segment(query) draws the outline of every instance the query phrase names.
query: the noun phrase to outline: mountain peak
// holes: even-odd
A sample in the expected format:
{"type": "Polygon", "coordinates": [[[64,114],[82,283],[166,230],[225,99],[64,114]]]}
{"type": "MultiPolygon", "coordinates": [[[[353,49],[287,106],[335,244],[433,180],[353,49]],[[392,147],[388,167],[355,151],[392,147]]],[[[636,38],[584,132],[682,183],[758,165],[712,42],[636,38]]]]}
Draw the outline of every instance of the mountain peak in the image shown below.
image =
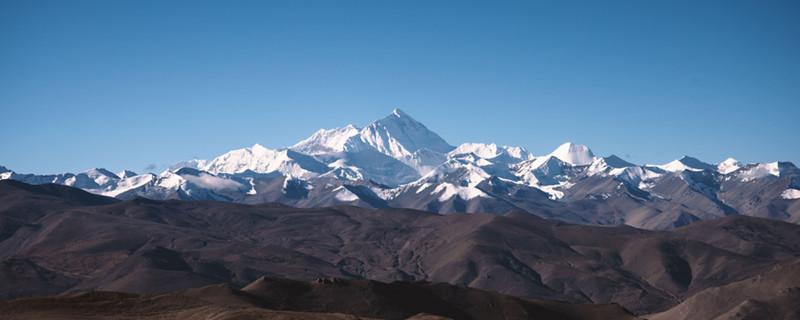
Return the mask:
{"type": "Polygon", "coordinates": [[[603,158],[607,165],[614,168],[621,168],[633,166],[635,165],[621,158],[617,156],[612,154],[612,155],[603,158]]]}
{"type": "Polygon", "coordinates": [[[104,168],[94,168],[83,172],[88,175],[93,176],[97,176],[102,175],[110,177],[119,179],[119,177],[115,174],[111,172],[104,168]]]}
{"type": "Polygon", "coordinates": [[[344,151],[348,139],[359,134],[360,129],[351,124],[341,128],[337,128],[328,130],[324,129],[320,129],[310,137],[298,143],[291,147],[292,150],[309,154],[317,154],[331,152],[339,152],[344,151]]]}
{"type": "Polygon", "coordinates": [[[549,155],[553,156],[567,163],[575,165],[588,165],[593,162],[595,157],[589,148],[583,145],[579,145],[568,142],[561,145],[549,155]]]}
{"type": "Polygon", "coordinates": [[[686,155],[682,156],[679,160],[677,160],[684,164],[693,168],[702,169],[712,168],[713,166],[704,162],[696,158],[686,155]]]}
{"type": "Polygon", "coordinates": [[[741,162],[740,162],[734,158],[730,157],[728,158],[721,163],[728,164],[734,164],[741,165],[741,162]]]}
{"type": "Polygon", "coordinates": [[[400,109],[396,107],[390,114],[383,118],[375,121],[371,124],[379,123],[383,123],[396,122],[401,123],[406,125],[413,124],[418,124],[424,126],[415,119],[400,109]]]}
{"type": "Polygon", "coordinates": [[[716,167],[714,166],[687,155],[684,155],[683,157],[661,166],[660,167],[666,171],[675,172],[688,170],[693,171],[701,171],[707,169],[712,169],[716,167]]]}
{"type": "Polygon", "coordinates": [[[122,179],[133,177],[137,175],[135,172],[128,170],[124,170],[118,173],[117,172],[117,176],[122,179]]]}
{"type": "Polygon", "coordinates": [[[742,163],[737,160],[733,158],[729,158],[717,165],[717,169],[720,173],[725,174],[735,171],[742,167],[742,163]]]}
{"type": "Polygon", "coordinates": [[[382,119],[375,121],[363,129],[359,135],[359,140],[364,144],[368,145],[382,153],[389,155],[395,158],[401,158],[412,155],[413,153],[422,148],[426,148],[441,153],[447,153],[455,148],[450,145],[437,134],[431,131],[424,125],[397,108],[389,115],[382,119]]]}
{"type": "Polygon", "coordinates": [[[395,108],[391,114],[399,118],[410,118],[410,116],[404,112],[399,108],[395,108]]]}

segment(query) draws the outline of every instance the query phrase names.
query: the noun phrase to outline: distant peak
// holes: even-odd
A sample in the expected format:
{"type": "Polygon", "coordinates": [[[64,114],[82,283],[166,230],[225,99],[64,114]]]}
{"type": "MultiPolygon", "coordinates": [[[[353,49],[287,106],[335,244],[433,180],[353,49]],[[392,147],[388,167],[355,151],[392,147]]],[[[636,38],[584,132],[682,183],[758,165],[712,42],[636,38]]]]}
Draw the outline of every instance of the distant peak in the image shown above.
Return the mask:
{"type": "Polygon", "coordinates": [[[705,169],[713,167],[713,166],[698,159],[687,155],[685,155],[679,159],[680,162],[684,164],[693,168],[700,169],[705,169]]]}
{"type": "Polygon", "coordinates": [[[267,149],[267,148],[263,146],[258,143],[254,144],[251,148],[254,150],[256,150],[267,149]]]}
{"type": "Polygon", "coordinates": [[[117,176],[122,179],[132,177],[138,175],[134,172],[129,170],[124,170],[118,173],[117,172],[117,176]]]}
{"type": "Polygon", "coordinates": [[[88,170],[84,173],[93,174],[100,174],[112,177],[117,177],[117,175],[111,172],[104,168],[95,168],[88,170]]]}
{"type": "Polygon", "coordinates": [[[450,145],[435,133],[429,130],[425,125],[414,119],[398,108],[389,115],[379,120],[373,122],[361,131],[360,136],[360,141],[382,153],[398,158],[411,155],[419,149],[423,147],[441,153],[447,153],[455,148],[450,145]]]}
{"type": "Polygon", "coordinates": [[[622,168],[631,166],[635,165],[617,156],[612,154],[612,155],[603,158],[603,159],[606,163],[608,165],[614,168],[622,168]]]}
{"type": "Polygon", "coordinates": [[[685,155],[680,158],[664,165],[660,166],[663,169],[672,172],[678,172],[687,170],[694,171],[702,171],[702,170],[715,168],[715,167],[696,158],[686,155],[685,155]]]}
{"type": "Polygon", "coordinates": [[[183,175],[200,176],[202,171],[193,168],[187,167],[183,167],[173,173],[180,175],[183,175]]]}
{"type": "Polygon", "coordinates": [[[392,113],[394,115],[401,118],[408,117],[409,117],[408,115],[399,108],[395,108],[392,113]]]}
{"type": "Polygon", "coordinates": [[[424,125],[400,109],[398,107],[392,111],[393,112],[382,119],[374,121],[373,124],[377,123],[382,124],[394,123],[406,125],[423,126],[424,125]]]}
{"type": "Polygon", "coordinates": [[[741,163],[737,160],[731,157],[728,158],[721,163],[728,164],[739,164],[741,163]]]}
{"type": "Polygon", "coordinates": [[[591,164],[594,160],[594,155],[589,148],[583,145],[579,145],[568,142],[561,145],[549,155],[551,155],[565,162],[575,165],[586,165],[591,164]]]}
{"type": "Polygon", "coordinates": [[[717,165],[717,171],[723,174],[727,174],[735,171],[739,169],[742,165],[739,161],[733,158],[729,158],[724,161],[718,164],[717,165]]]}

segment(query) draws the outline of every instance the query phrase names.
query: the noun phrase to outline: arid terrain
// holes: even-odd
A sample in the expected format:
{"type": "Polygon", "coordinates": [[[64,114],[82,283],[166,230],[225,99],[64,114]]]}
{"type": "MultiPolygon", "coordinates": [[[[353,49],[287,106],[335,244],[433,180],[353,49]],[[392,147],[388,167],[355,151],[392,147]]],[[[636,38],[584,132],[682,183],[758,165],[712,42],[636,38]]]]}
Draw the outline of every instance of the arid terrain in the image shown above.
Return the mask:
{"type": "MultiPolygon", "coordinates": [[[[285,278],[309,281],[320,278],[366,279],[391,283],[390,288],[415,281],[431,281],[498,292],[519,298],[604,304],[617,303],[636,315],[674,312],[674,308],[703,309],[716,315],[768,308],[782,315],[797,311],[794,305],[785,303],[796,295],[797,263],[800,252],[800,226],[773,220],[735,215],[715,220],[699,222],[670,231],[651,231],[625,227],[599,227],[552,222],[527,213],[442,215],[407,209],[367,209],[347,206],[311,209],[299,209],[277,204],[250,205],[203,201],[157,201],[140,198],[124,201],[95,195],[62,185],[29,185],[14,181],[0,181],[0,279],[4,285],[0,290],[2,300],[96,290],[144,294],[162,294],[223,283],[246,290],[267,279],[285,278]],[[709,305],[704,298],[725,295],[725,303],[709,305]],[[764,293],[745,295],[749,291],[764,293]]],[[[381,317],[407,317],[414,314],[387,315],[376,311],[352,312],[348,309],[335,312],[381,317]]],[[[285,310],[321,312],[325,310],[296,306],[285,310]]],[[[366,280],[348,280],[344,283],[372,287],[366,280]]],[[[46,299],[87,299],[92,296],[72,296],[46,299]]],[[[113,294],[97,293],[98,297],[118,297],[113,294]]],[[[134,301],[143,297],[125,295],[134,301]]]]}
{"type": "Polygon", "coordinates": [[[0,312],[11,319],[167,319],[207,317],[213,315],[214,319],[266,318],[273,319],[508,319],[636,319],[628,311],[616,304],[588,304],[525,300],[494,292],[439,283],[401,281],[388,283],[365,280],[329,278],[311,282],[262,277],[240,290],[234,289],[226,284],[215,285],[158,295],[99,292],[77,293],[53,297],[24,298],[0,304],[0,312]]]}

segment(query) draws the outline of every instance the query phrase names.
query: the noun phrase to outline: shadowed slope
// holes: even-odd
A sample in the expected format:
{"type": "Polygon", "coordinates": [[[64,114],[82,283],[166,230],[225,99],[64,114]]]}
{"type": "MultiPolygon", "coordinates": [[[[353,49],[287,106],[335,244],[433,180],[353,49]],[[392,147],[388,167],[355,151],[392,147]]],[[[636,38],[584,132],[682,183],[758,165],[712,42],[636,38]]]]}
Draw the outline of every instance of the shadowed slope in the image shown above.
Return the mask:
{"type": "Polygon", "coordinates": [[[758,218],[730,216],[702,226],[702,235],[691,236],[690,227],[670,232],[647,231],[628,227],[596,227],[558,223],[517,211],[503,216],[488,214],[456,214],[443,216],[421,211],[402,209],[373,210],[346,206],[302,210],[277,204],[248,205],[219,202],[154,201],[141,198],[101,205],[82,205],[0,181],[6,199],[0,212],[0,218],[15,224],[0,242],[0,280],[0,299],[83,290],[109,290],[139,293],[160,293],[221,282],[240,288],[263,276],[309,279],[324,277],[361,278],[389,282],[397,280],[428,280],[495,291],[526,298],[602,303],[617,302],[637,314],[661,312],[702,290],[746,279],[771,269],[781,261],[799,256],[800,225],[766,223],[758,218]],[[734,224],[745,230],[752,225],[758,235],[769,235],[769,239],[747,238],[731,231],[734,224]],[[742,250],[728,238],[757,244],[759,250],[742,250]]]}
{"type": "Polygon", "coordinates": [[[428,318],[455,319],[636,319],[633,315],[618,305],[612,304],[601,305],[525,300],[493,292],[438,283],[418,282],[404,282],[383,283],[378,281],[331,278],[310,282],[262,277],[239,291],[224,284],[209,286],[155,296],[104,292],[92,292],[51,297],[27,298],[0,303],[0,311],[6,319],[139,319],[212,317],[216,319],[268,318],[273,319],[355,319],[361,317],[384,319],[428,318]]]}
{"type": "Polygon", "coordinates": [[[764,274],[720,287],[707,289],[695,295],[668,311],[647,317],[653,320],[680,319],[692,320],[709,319],[796,319],[800,318],[800,263],[799,259],[778,266],[764,274]]]}

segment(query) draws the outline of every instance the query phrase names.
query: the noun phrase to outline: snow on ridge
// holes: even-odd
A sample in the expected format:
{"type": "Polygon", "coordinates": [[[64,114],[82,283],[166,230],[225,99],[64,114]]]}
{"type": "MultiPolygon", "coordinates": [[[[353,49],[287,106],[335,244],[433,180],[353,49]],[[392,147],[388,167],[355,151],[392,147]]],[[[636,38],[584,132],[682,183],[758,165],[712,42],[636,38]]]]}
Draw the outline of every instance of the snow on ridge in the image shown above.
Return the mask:
{"type": "Polygon", "coordinates": [[[502,147],[511,157],[523,160],[523,161],[527,160],[531,160],[535,157],[523,147],[516,147],[504,146],[502,147]]]}
{"type": "Polygon", "coordinates": [[[770,163],[759,163],[752,166],[748,166],[742,169],[738,175],[738,177],[744,181],[749,181],[754,179],[772,177],[780,177],[780,170],[778,162],[774,162],[770,163]]]}
{"type": "Polygon", "coordinates": [[[182,178],[191,183],[199,187],[216,191],[227,190],[237,190],[244,189],[248,187],[234,180],[230,179],[222,178],[203,172],[199,173],[201,174],[195,175],[181,175],[182,178]]]}
{"type": "Polygon", "coordinates": [[[682,158],[675,160],[663,165],[659,166],[658,167],[669,172],[679,172],[688,170],[691,171],[702,171],[706,169],[716,169],[716,167],[710,164],[701,161],[695,158],[687,156],[683,156],[682,158]]]}
{"type": "Polygon", "coordinates": [[[343,128],[337,128],[328,130],[322,129],[319,130],[310,137],[294,145],[290,149],[311,155],[315,154],[331,152],[341,152],[345,150],[346,145],[350,138],[359,134],[360,129],[351,124],[343,128]]]}
{"type": "Polygon", "coordinates": [[[633,166],[629,167],[613,169],[610,171],[610,175],[614,176],[619,180],[627,182],[631,185],[643,189],[650,187],[649,182],[650,182],[661,177],[666,171],[657,167],[643,166],[633,166]]]}
{"type": "Polygon", "coordinates": [[[492,144],[476,143],[463,143],[457,147],[453,150],[447,153],[447,156],[451,157],[456,155],[463,154],[473,153],[479,157],[488,159],[496,157],[499,154],[497,145],[493,143],[492,144]]]}
{"type": "Polygon", "coordinates": [[[183,177],[168,170],[166,170],[157,176],[159,186],[169,189],[176,190],[185,184],[186,180],[183,177]]]}
{"type": "Polygon", "coordinates": [[[355,201],[359,199],[358,195],[357,195],[348,189],[344,186],[339,186],[337,187],[331,191],[335,193],[333,197],[340,201],[347,202],[355,201]]]}
{"type": "Polygon", "coordinates": [[[449,157],[453,157],[459,155],[472,153],[479,157],[490,160],[501,156],[505,156],[507,160],[512,160],[512,162],[517,162],[529,160],[534,158],[527,150],[521,147],[516,147],[502,146],[500,147],[493,143],[489,144],[481,143],[463,143],[451,151],[446,154],[449,157]]]}
{"type": "Polygon", "coordinates": [[[136,176],[138,175],[134,172],[129,170],[124,170],[116,174],[120,179],[124,179],[136,176]]]}
{"type": "Polygon", "coordinates": [[[441,183],[434,189],[433,194],[442,192],[438,198],[440,202],[446,201],[456,196],[464,200],[470,200],[479,197],[489,198],[492,197],[477,188],[466,186],[457,186],[451,183],[441,183]]]}
{"type": "Polygon", "coordinates": [[[319,176],[322,178],[329,177],[335,178],[339,180],[346,180],[350,181],[365,180],[364,176],[362,173],[360,168],[353,166],[342,165],[334,167],[334,169],[319,176]]]}
{"type": "Polygon", "coordinates": [[[447,161],[447,156],[438,152],[425,148],[421,148],[415,152],[414,152],[412,156],[403,157],[400,161],[416,170],[421,177],[433,171],[437,167],[447,161]]]}
{"type": "Polygon", "coordinates": [[[284,175],[291,175],[306,178],[316,177],[320,174],[331,170],[327,166],[319,162],[311,156],[284,148],[273,150],[264,147],[259,144],[256,144],[252,147],[234,150],[227,153],[216,158],[199,169],[213,174],[226,173],[232,174],[241,173],[249,170],[256,173],[266,173],[279,172],[284,175]]]}
{"type": "Polygon", "coordinates": [[[130,190],[136,189],[141,187],[149,183],[153,182],[158,178],[153,174],[141,174],[143,175],[138,175],[124,178],[119,181],[114,189],[102,192],[100,194],[107,196],[115,197],[130,190]]]}
{"type": "Polygon", "coordinates": [[[727,174],[733,172],[737,170],[743,166],[742,163],[737,160],[733,158],[729,158],[724,161],[718,164],[717,167],[717,171],[722,174],[727,174]]]}
{"type": "Polygon", "coordinates": [[[348,189],[344,186],[339,186],[333,190],[335,199],[341,201],[346,202],[350,202],[355,201],[360,199],[357,195],[348,189]]]}

